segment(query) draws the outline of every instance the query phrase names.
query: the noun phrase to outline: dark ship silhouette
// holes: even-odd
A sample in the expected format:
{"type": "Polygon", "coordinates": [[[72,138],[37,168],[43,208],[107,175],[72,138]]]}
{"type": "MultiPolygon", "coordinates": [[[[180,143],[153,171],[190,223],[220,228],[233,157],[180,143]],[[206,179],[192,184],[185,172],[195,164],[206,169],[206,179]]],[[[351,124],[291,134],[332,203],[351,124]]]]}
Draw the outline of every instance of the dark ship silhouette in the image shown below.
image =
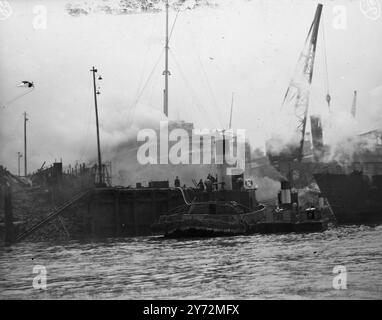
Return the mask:
{"type": "Polygon", "coordinates": [[[369,176],[360,171],[355,171],[349,174],[315,174],[314,177],[318,184],[322,193],[328,199],[338,224],[370,224],[382,222],[382,175],[377,175],[369,176]]]}
{"type": "Polygon", "coordinates": [[[368,139],[370,144],[375,148],[371,151],[356,152],[353,157],[351,164],[344,169],[348,172],[326,173],[318,173],[313,175],[322,193],[328,200],[338,223],[342,224],[357,223],[378,223],[382,222],[382,130],[374,130],[363,134],[359,136],[363,139],[368,139]]]}

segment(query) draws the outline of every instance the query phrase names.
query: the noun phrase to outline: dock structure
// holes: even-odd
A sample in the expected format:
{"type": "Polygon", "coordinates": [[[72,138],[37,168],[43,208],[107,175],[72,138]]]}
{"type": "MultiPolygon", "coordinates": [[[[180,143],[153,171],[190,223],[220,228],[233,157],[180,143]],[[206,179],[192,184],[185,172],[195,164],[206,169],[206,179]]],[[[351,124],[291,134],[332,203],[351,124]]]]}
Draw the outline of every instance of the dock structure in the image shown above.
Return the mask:
{"type": "MultiPolygon", "coordinates": [[[[168,214],[174,209],[185,204],[183,196],[181,192],[175,188],[97,188],[90,199],[87,217],[90,234],[100,236],[131,236],[148,235],[152,234],[151,226],[158,220],[160,216],[168,214]]],[[[253,209],[257,204],[254,190],[236,191],[221,191],[213,192],[193,192],[192,195],[196,201],[223,200],[240,200],[240,203],[253,209]]]]}
{"type": "Polygon", "coordinates": [[[182,193],[177,188],[143,187],[138,188],[96,187],[79,193],[51,210],[45,218],[16,236],[16,242],[24,240],[57,219],[64,228],[65,233],[74,238],[121,237],[151,235],[153,234],[151,226],[158,220],[160,216],[168,214],[185,204],[184,196],[195,201],[203,201],[214,200],[219,201],[228,200],[237,201],[250,208],[256,207],[257,203],[254,190],[201,192],[189,189],[182,193]]]}
{"type": "MultiPolygon", "coordinates": [[[[17,236],[15,240],[17,242],[22,240],[32,234],[57,217],[58,218],[60,218],[60,216],[65,210],[69,208],[77,202],[81,200],[85,197],[89,195],[89,190],[85,191],[76,195],[72,198],[60,205],[59,207],[53,208],[46,218],[45,218],[33,226],[17,236]]],[[[66,232],[67,232],[65,225],[64,227],[66,232]]],[[[61,223],[63,224],[62,220],[61,223]]]]}

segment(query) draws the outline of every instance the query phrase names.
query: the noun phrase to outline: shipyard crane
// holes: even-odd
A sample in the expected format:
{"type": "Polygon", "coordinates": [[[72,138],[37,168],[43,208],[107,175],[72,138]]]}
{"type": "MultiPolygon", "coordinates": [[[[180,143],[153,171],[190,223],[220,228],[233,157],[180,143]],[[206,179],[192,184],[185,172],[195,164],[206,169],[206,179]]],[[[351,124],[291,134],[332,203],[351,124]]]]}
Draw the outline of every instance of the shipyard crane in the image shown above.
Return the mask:
{"type": "MultiPolygon", "coordinates": [[[[293,153],[300,163],[303,157],[304,142],[306,131],[307,121],[309,102],[310,88],[312,81],[318,34],[323,5],[318,3],[315,15],[307,36],[304,47],[299,57],[294,75],[285,94],[282,106],[293,104],[294,114],[297,119],[297,131],[299,132],[300,140],[299,145],[293,153]]],[[[329,92],[328,78],[326,75],[327,84],[327,93],[325,98],[329,108],[331,99],[329,92]]],[[[326,67],[326,53],[323,59],[326,67]]],[[[327,75],[327,66],[326,68],[326,73],[327,75]]]]}

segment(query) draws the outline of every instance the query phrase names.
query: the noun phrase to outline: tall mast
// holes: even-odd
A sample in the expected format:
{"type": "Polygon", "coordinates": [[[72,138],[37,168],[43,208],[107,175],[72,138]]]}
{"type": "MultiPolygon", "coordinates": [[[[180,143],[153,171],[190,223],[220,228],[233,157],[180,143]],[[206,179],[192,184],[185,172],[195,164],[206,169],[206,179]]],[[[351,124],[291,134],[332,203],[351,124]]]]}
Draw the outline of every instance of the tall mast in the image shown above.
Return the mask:
{"type": "Polygon", "coordinates": [[[168,0],[166,0],[166,28],[165,47],[165,69],[163,73],[164,76],[165,74],[165,80],[164,99],[164,113],[168,118],[168,77],[170,73],[168,69],[168,61],[169,41],[168,27],[169,17],[169,5],[168,0]]]}
{"type": "Polygon", "coordinates": [[[27,145],[26,128],[26,123],[28,120],[26,112],[24,112],[24,145],[24,175],[26,178],[27,174],[27,145]]]}
{"type": "Polygon", "coordinates": [[[233,104],[234,100],[234,94],[232,91],[231,105],[230,116],[229,125],[229,129],[231,129],[232,121],[233,104]]]}

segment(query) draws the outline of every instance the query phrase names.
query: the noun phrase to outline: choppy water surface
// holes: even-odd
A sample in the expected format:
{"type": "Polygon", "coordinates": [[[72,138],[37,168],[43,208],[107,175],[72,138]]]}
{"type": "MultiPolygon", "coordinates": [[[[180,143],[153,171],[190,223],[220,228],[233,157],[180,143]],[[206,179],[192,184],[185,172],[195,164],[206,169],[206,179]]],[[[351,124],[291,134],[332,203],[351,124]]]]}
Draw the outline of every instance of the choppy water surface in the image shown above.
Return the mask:
{"type": "Polygon", "coordinates": [[[288,299],[338,299],[342,298],[382,299],[382,226],[374,227],[359,226],[334,228],[322,233],[302,234],[262,235],[186,240],[166,240],[155,237],[144,237],[125,239],[112,239],[100,242],[70,242],[57,244],[43,243],[20,243],[10,249],[0,248],[0,299],[75,299],[79,298],[156,299],[288,299]],[[337,265],[345,266],[347,271],[347,290],[336,290],[332,288],[333,268],[337,265]],[[35,290],[32,285],[34,265],[44,265],[47,271],[47,290],[35,290]]]}

